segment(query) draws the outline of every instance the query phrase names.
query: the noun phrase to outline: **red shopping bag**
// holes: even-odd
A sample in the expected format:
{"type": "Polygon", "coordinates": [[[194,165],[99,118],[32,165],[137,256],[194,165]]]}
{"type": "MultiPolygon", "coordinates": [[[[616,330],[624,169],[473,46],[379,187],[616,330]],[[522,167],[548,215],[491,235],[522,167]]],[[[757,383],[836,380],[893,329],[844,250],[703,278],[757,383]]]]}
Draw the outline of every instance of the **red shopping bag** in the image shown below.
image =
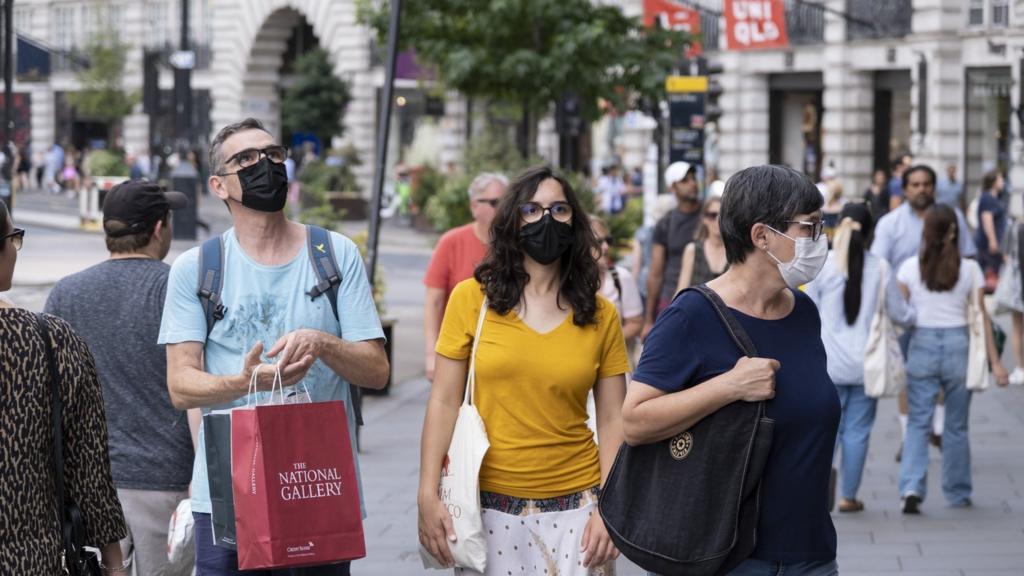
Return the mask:
{"type": "Polygon", "coordinates": [[[365,545],[356,473],[343,401],[313,403],[257,406],[251,409],[238,409],[232,412],[232,487],[234,496],[239,566],[241,570],[319,565],[365,557],[365,545]]]}

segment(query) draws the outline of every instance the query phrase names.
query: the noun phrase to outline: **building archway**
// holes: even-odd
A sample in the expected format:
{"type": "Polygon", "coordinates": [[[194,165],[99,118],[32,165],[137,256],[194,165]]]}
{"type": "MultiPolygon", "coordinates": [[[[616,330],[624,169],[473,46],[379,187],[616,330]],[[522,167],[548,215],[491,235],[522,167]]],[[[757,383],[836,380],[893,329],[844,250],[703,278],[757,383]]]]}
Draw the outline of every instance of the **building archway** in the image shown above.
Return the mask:
{"type": "Polygon", "coordinates": [[[343,142],[354,145],[363,163],[353,171],[366,191],[370,189],[374,160],[376,88],[382,79],[371,57],[371,31],[356,23],[355,0],[219,0],[214,7],[213,60],[212,66],[215,82],[212,92],[211,122],[214,133],[226,125],[250,116],[260,119],[275,137],[282,138],[279,97],[282,85],[282,67],[295,31],[308,26],[321,47],[329,53],[335,74],[349,82],[352,98],[343,120],[344,131],[343,142]]]}

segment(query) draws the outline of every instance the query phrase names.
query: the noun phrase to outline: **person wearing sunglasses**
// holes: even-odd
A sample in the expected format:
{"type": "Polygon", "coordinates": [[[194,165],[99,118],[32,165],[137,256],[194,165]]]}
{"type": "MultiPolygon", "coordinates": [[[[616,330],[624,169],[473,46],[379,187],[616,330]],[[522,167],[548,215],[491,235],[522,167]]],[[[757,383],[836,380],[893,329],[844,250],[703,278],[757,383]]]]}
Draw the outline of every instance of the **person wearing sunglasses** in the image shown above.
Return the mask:
{"type": "MultiPolygon", "coordinates": [[[[61,529],[55,517],[55,465],[51,405],[52,375],[47,360],[47,344],[38,322],[45,322],[55,360],[62,406],[65,494],[71,495],[85,519],[84,544],[101,549],[103,574],[126,576],[120,542],[128,531],[111,473],[103,394],[93,360],[85,341],[62,319],[46,314],[40,316],[0,299],[0,397],[4,398],[0,423],[4,448],[0,455],[0,515],[4,520],[4,545],[0,547],[0,566],[8,574],[62,574],[63,543],[61,529]]],[[[14,227],[6,204],[0,201],[0,293],[9,290],[25,231],[14,227]]]]}
{"type": "MultiPolygon", "coordinates": [[[[222,235],[221,265],[222,279],[218,308],[221,316],[210,328],[198,291],[201,246],[187,251],[171,265],[158,343],[166,345],[168,390],[173,404],[180,409],[228,409],[244,404],[254,372],[259,391],[270,390],[278,368],[284,388],[303,382],[312,402],[343,401],[346,407],[345,420],[352,445],[356,445],[352,386],[379,389],[385,387],[390,371],[383,335],[361,255],[353,241],[335,232],[328,232],[329,245],[309,242],[310,229],[286,216],[287,178],[284,163],[288,153],[258,120],[250,118],[223,127],[211,143],[209,190],[228,205],[233,226],[222,235]],[[313,264],[314,252],[326,254],[332,249],[337,267],[336,316],[327,297],[313,299],[310,294],[320,281],[313,264]]],[[[237,551],[214,544],[211,501],[205,446],[205,430],[200,428],[191,486],[191,504],[195,519],[196,573],[206,576],[232,576],[239,575],[237,551]]],[[[326,576],[346,576],[351,572],[348,561],[340,564],[294,569],[291,574],[326,576]]],[[[246,571],[253,576],[266,575],[271,571],[246,571]]]]}
{"type": "Polygon", "coordinates": [[[476,176],[468,187],[469,207],[474,221],[448,231],[439,239],[432,256],[423,281],[426,287],[424,310],[425,370],[428,379],[433,381],[435,362],[435,348],[446,304],[453,289],[458,283],[471,277],[476,267],[485,257],[490,241],[490,225],[508,185],[508,179],[502,174],[485,172],[476,176]]]}
{"type": "Polygon", "coordinates": [[[834,445],[840,416],[840,399],[828,373],[818,308],[799,288],[815,278],[824,265],[828,248],[821,221],[822,196],[808,177],[788,167],[771,165],[743,169],[728,179],[720,204],[719,222],[729,269],[705,285],[721,298],[750,338],[759,357],[744,356],[705,297],[693,291],[680,294],[658,318],[647,339],[623,407],[624,437],[630,445],[651,444],[679,435],[710,414],[734,402],[765,402],[766,416],[774,420],[774,438],[760,481],[761,492],[756,544],[751,556],[729,573],[734,576],[764,576],[783,573],[799,576],[836,576],[836,532],[827,506],[834,445]]]}
{"type": "Polygon", "coordinates": [[[714,196],[705,201],[702,213],[702,220],[694,241],[686,247],[682,257],[681,270],[677,287],[677,293],[688,287],[706,283],[721,275],[728,267],[725,248],[718,222],[721,200],[721,196],[714,196]]]}
{"type": "Polygon", "coordinates": [[[455,537],[449,514],[438,494],[438,484],[462,400],[475,335],[480,333],[475,363],[475,404],[483,419],[490,445],[479,472],[483,528],[487,539],[487,574],[541,574],[544,569],[564,575],[610,574],[618,554],[596,509],[598,495],[621,443],[621,408],[629,366],[616,306],[597,294],[601,280],[596,258],[599,248],[587,217],[568,181],[545,166],[527,170],[514,180],[492,223],[492,247],[473,277],[456,286],[446,310],[437,347],[436,371],[422,432],[419,496],[419,531],[421,544],[442,564],[453,565],[447,542],[455,537]],[[595,397],[598,445],[587,424],[587,398],[592,391],[595,397]],[[481,329],[476,330],[482,307],[485,314],[481,329]]]}

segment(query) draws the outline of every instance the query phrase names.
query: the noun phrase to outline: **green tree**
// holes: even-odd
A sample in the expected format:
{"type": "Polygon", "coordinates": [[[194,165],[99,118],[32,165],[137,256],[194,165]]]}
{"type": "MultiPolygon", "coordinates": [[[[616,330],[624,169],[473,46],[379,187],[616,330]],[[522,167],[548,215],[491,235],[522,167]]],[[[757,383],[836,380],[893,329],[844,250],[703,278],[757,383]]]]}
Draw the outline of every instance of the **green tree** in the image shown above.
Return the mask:
{"type": "Polygon", "coordinates": [[[317,48],[298,57],[295,62],[296,77],[293,85],[285,91],[281,101],[282,123],[286,131],[314,134],[327,148],[332,137],[341,135],[343,131],[341,119],[351,98],[349,86],[345,81],[335,76],[328,54],[323,49],[317,48]]]}
{"type": "MultiPolygon", "coordinates": [[[[419,0],[404,3],[399,38],[405,48],[414,48],[419,59],[432,67],[442,82],[470,97],[516,104],[521,110],[526,133],[533,136],[538,115],[549,112],[553,104],[570,93],[580,97],[583,119],[592,120],[599,116],[598,99],[606,100],[623,110],[632,98],[640,96],[658,99],[663,93],[664,78],[672,69],[688,40],[686,33],[644,28],[640,19],[626,17],[618,7],[598,5],[590,0],[419,0]]],[[[383,45],[388,26],[388,3],[384,0],[359,0],[359,19],[375,28],[383,45]]],[[[519,150],[523,157],[531,155],[532,149],[519,150]]]]}
{"type": "Polygon", "coordinates": [[[105,123],[109,129],[118,124],[128,115],[139,100],[139,95],[137,91],[128,92],[123,89],[123,79],[128,50],[128,46],[115,37],[102,37],[97,35],[91,39],[85,53],[89,65],[77,73],[77,79],[81,87],[78,91],[69,93],[68,100],[79,115],[105,123]]]}

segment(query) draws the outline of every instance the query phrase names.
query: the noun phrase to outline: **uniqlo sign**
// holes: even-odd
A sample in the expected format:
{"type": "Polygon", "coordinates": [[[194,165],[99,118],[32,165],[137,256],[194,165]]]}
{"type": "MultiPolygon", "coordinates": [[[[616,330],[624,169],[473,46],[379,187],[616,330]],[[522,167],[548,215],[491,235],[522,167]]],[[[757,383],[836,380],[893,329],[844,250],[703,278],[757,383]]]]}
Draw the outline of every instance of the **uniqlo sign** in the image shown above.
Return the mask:
{"type": "Polygon", "coordinates": [[[732,50],[745,50],[788,47],[784,4],[783,0],[724,0],[724,9],[727,37],[727,49],[732,50]]]}
{"type": "Polygon", "coordinates": [[[660,27],[671,30],[685,31],[691,35],[691,42],[686,55],[690,58],[702,54],[700,16],[699,12],[687,6],[678,3],[672,0],[644,0],[644,25],[650,27],[657,22],[660,27]]]}

